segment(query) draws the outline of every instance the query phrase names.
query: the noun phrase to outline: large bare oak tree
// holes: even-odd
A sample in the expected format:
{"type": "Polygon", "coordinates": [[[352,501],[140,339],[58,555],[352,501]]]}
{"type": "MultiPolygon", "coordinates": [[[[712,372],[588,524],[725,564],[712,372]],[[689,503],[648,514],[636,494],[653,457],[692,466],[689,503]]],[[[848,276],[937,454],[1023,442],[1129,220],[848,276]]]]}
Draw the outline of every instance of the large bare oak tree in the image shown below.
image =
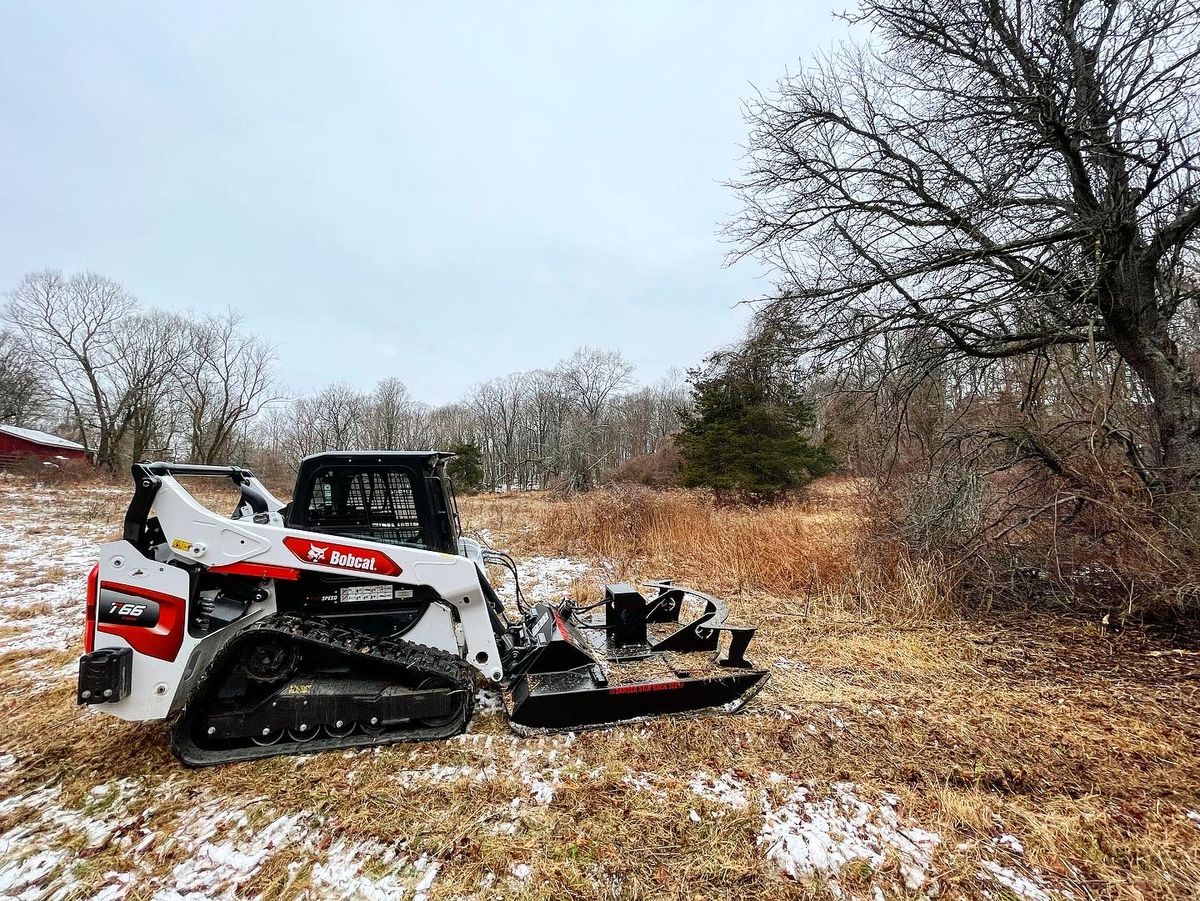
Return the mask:
{"type": "Polygon", "coordinates": [[[1196,342],[1180,310],[1195,303],[1194,244],[1200,220],[1200,67],[1200,14],[1193,0],[868,0],[849,18],[867,31],[865,44],[843,47],[749,104],[750,132],[747,171],[735,184],[745,208],[730,228],[742,255],[759,256],[779,274],[764,311],[804,352],[827,362],[841,361],[896,333],[917,333],[935,358],[992,361],[1075,345],[1095,354],[1116,354],[1119,370],[1146,396],[1151,427],[1136,450],[1147,458],[1140,474],[1155,492],[1200,488],[1200,370],[1180,341],[1196,342]]]}

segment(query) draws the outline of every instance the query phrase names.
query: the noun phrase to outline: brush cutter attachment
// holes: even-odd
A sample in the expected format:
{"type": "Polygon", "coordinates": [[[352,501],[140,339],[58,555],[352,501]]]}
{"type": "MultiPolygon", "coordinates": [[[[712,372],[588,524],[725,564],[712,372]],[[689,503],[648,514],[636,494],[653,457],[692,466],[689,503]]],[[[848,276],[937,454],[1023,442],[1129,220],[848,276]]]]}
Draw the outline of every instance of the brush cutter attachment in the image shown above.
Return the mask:
{"type": "Polygon", "coordinates": [[[531,642],[528,651],[514,662],[513,671],[521,674],[511,683],[509,717],[514,727],[524,731],[587,729],[663,715],[685,715],[718,707],[731,712],[745,704],[765,684],[766,671],[752,667],[744,655],[755,629],[728,624],[726,604],[713,597],[667,581],[647,583],[656,593],[649,599],[626,583],[610,585],[605,589],[603,618],[590,618],[569,603],[536,605],[528,614],[531,642]]]}

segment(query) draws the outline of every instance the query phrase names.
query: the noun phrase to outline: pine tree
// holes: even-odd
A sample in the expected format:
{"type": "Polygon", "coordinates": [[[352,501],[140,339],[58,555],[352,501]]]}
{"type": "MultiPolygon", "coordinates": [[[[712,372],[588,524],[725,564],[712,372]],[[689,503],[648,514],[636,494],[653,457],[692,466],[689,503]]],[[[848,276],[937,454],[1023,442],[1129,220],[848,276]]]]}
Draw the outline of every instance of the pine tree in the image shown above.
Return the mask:
{"type": "Polygon", "coordinates": [[[447,465],[447,472],[453,481],[456,489],[464,493],[477,493],[484,490],[484,474],[481,449],[474,441],[462,440],[451,444],[450,451],[456,455],[447,465]]]}
{"type": "Polygon", "coordinates": [[[812,408],[793,390],[777,386],[769,393],[756,379],[735,369],[725,368],[707,377],[692,372],[694,403],[691,410],[682,412],[683,428],[676,441],[683,458],[680,480],[687,487],[709,487],[720,493],[736,493],[752,499],[769,500],[833,470],[835,463],[825,446],[810,444],[803,433],[812,423],[812,408]]]}

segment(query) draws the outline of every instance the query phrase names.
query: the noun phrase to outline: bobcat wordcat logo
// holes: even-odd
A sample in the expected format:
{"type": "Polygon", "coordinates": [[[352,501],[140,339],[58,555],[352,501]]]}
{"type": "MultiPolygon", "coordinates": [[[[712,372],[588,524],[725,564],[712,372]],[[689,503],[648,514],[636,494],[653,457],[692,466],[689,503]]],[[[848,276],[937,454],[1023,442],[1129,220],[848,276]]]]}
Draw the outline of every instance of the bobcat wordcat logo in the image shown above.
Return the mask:
{"type": "Polygon", "coordinates": [[[347,546],[330,543],[318,544],[308,539],[295,536],[288,536],[283,539],[284,545],[299,559],[310,564],[347,569],[388,576],[400,575],[402,568],[383,552],[372,549],[347,546]]]}

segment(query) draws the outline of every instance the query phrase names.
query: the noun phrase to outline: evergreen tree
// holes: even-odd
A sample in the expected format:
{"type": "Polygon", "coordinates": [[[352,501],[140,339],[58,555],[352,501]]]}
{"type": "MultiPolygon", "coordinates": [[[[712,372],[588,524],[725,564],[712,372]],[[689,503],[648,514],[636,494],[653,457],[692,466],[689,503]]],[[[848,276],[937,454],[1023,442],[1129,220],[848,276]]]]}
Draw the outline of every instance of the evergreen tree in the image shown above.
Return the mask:
{"type": "Polygon", "coordinates": [[[833,470],[835,462],[825,446],[810,444],[803,433],[812,423],[812,409],[794,389],[777,385],[770,391],[739,367],[722,367],[708,377],[692,372],[693,409],[681,411],[683,429],[675,440],[684,460],[679,479],[684,486],[714,488],[718,493],[735,492],[754,499],[769,500],[833,470]]]}
{"type": "Polygon", "coordinates": [[[473,441],[461,440],[451,444],[450,451],[456,455],[447,465],[447,472],[453,481],[456,489],[464,493],[477,493],[484,490],[484,475],[481,448],[473,441]]]}

